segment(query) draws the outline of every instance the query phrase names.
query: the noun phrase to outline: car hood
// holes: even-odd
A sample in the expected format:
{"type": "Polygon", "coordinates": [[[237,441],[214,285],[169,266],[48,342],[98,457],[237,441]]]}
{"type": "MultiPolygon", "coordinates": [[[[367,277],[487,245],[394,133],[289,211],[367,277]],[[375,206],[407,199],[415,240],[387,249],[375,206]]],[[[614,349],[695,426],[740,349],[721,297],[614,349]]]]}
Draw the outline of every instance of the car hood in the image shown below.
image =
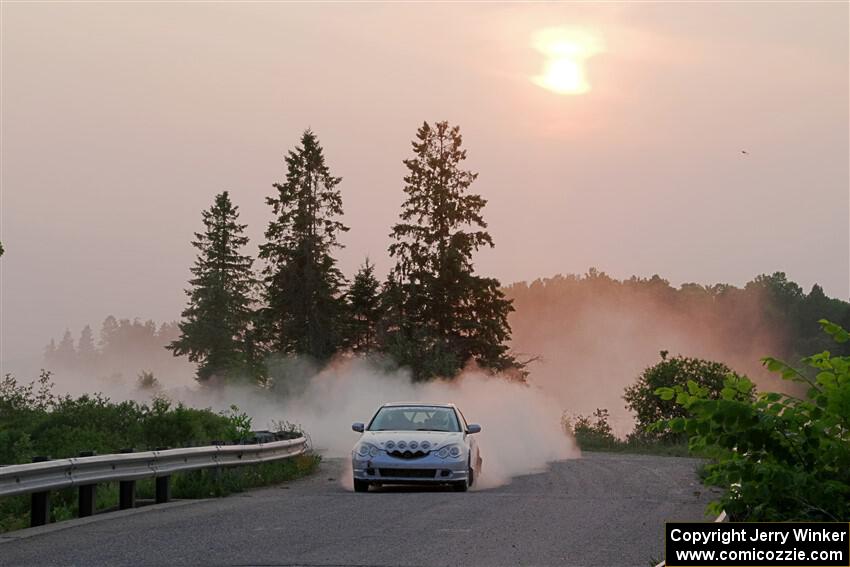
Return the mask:
{"type": "Polygon", "coordinates": [[[409,447],[410,441],[416,441],[420,446],[423,441],[428,441],[431,446],[431,450],[438,449],[443,446],[458,443],[463,443],[463,432],[415,431],[365,431],[360,438],[359,442],[367,442],[377,446],[383,449],[386,443],[391,440],[397,445],[400,441],[404,441],[409,447]]]}

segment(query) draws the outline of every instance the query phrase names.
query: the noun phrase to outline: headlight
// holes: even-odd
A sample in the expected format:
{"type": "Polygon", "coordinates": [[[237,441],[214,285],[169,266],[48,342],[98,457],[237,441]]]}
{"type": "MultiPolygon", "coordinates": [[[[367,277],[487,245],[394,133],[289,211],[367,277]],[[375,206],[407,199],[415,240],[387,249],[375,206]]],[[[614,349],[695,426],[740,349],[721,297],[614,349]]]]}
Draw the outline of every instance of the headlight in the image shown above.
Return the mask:
{"type": "Polygon", "coordinates": [[[454,458],[458,458],[462,453],[462,448],[458,445],[452,445],[441,448],[437,453],[437,456],[444,459],[450,457],[454,458]]]}
{"type": "Polygon", "coordinates": [[[357,454],[362,458],[369,456],[376,457],[380,451],[378,447],[367,443],[361,443],[357,449],[357,454]]]}
{"type": "Polygon", "coordinates": [[[391,440],[386,443],[385,447],[389,450],[393,449],[395,446],[395,442],[391,440]]]}

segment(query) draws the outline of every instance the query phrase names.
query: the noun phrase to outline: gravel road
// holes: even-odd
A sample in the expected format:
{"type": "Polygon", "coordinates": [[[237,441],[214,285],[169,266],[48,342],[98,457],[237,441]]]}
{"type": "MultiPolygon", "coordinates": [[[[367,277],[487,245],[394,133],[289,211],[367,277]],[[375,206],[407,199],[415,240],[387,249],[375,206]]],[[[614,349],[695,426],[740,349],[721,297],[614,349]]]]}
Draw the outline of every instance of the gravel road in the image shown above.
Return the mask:
{"type": "Polygon", "coordinates": [[[343,468],[340,460],[325,460],[318,474],[306,479],[222,499],[171,503],[0,535],[0,565],[98,565],[361,566],[571,566],[652,566],[663,557],[663,522],[704,520],[704,507],[712,495],[695,478],[696,459],[587,452],[582,459],[553,463],[547,472],[515,478],[510,484],[494,489],[460,493],[431,489],[390,489],[360,495],[344,490],[338,481],[343,468]]]}

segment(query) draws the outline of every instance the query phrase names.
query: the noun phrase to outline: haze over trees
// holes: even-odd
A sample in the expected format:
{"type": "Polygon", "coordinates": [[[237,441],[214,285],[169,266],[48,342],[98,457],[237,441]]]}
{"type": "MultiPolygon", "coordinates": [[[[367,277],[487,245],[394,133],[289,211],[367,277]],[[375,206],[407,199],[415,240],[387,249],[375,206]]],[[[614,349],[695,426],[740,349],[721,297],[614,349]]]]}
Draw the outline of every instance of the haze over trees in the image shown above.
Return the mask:
{"type": "Polygon", "coordinates": [[[61,385],[69,375],[110,382],[133,380],[143,371],[151,372],[160,378],[186,372],[188,365],[173,357],[165,347],[180,337],[180,331],[177,322],[169,322],[158,325],[153,321],[143,321],[139,319],[118,319],[110,315],[102,323],[97,340],[87,324],[79,333],[76,344],[71,331],[66,331],[59,348],[55,340],[51,340],[44,352],[44,368],[57,372],[56,379],[61,385]]]}
{"type": "Polygon", "coordinates": [[[671,358],[679,355],[719,362],[739,373],[749,376],[761,390],[792,391],[797,385],[776,380],[758,361],[769,353],[793,362],[806,353],[828,349],[837,355],[849,346],[832,344],[819,330],[817,322],[826,312],[831,320],[846,322],[850,314],[850,303],[839,299],[824,298],[818,285],[809,293],[781,293],[774,290],[801,289],[781,273],[758,276],[742,287],[722,283],[711,285],[688,283],[675,287],[660,276],[617,279],[592,268],[584,275],[566,274],[507,286],[504,293],[514,301],[515,311],[509,316],[513,332],[511,347],[518,353],[539,355],[542,361],[531,368],[532,380],[562,401],[569,412],[587,415],[597,408],[608,408],[613,430],[622,437],[632,430],[634,415],[626,409],[622,395],[644,369],[657,363],[659,350],[668,350],[671,358]]]}
{"type": "MultiPolygon", "coordinates": [[[[672,343],[675,338],[690,337],[706,351],[724,352],[727,364],[737,369],[737,363],[747,360],[756,367],[761,356],[768,352],[790,360],[799,360],[804,354],[837,347],[820,330],[818,320],[823,317],[850,327],[850,302],[826,297],[821,287],[815,283],[808,294],[782,272],[757,276],[742,288],[722,283],[711,285],[686,283],[677,288],[658,275],[647,278],[635,276],[621,281],[591,267],[585,275],[568,274],[513,284],[505,288],[506,295],[513,300],[516,311],[511,317],[516,349],[523,351],[556,336],[571,344],[580,345],[590,322],[601,334],[630,336],[637,344],[644,336],[657,334],[659,328],[668,330],[670,340],[651,351],[653,358],[660,349],[669,349],[675,356],[678,345],[672,343]]],[[[847,344],[837,348],[848,349],[847,344]]]]}
{"type": "Polygon", "coordinates": [[[759,276],[745,286],[684,284],[677,289],[659,276],[618,281],[592,268],[583,276],[568,275],[502,286],[498,280],[475,273],[473,259],[479,248],[494,246],[483,212],[487,201],[472,190],[478,174],[464,168],[466,153],[459,128],[445,122],[423,123],[412,142],[412,156],[404,161],[403,196],[398,222],[389,228],[392,241],[387,253],[395,263],[385,279],[379,279],[368,259],[349,282],[337,266],[335,255],[344,232],[342,180],[333,174],[317,135],[307,129],[285,159],[285,177],[266,200],[274,215],[260,244],[261,268],[256,276],[251,258],[242,252],[248,242],[227,191],[217,196],[211,209],[203,212],[204,229],[192,243],[199,251],[187,292],[190,300],[179,326],[106,318],[97,345],[90,329],[83,329],[76,343],[70,332],[44,351],[50,368],[94,369],[98,376],[122,373],[132,378],[147,370],[159,378],[163,346],[197,363],[197,380],[207,383],[211,377],[282,385],[292,378],[285,362],[294,359],[325,363],[337,356],[372,354],[385,357],[410,370],[413,378],[455,377],[468,365],[522,379],[526,369],[514,353],[543,358],[544,364],[534,369],[535,381],[558,383],[557,393],[579,405],[579,412],[609,406],[614,424],[624,413],[613,404],[609,392],[619,393],[662,351],[719,361],[758,380],[757,360],[768,352],[791,360],[826,347],[816,321],[823,317],[850,327],[850,303],[827,297],[816,284],[808,294],[781,272],[759,276]],[[591,375],[596,387],[586,387],[591,375]]]}

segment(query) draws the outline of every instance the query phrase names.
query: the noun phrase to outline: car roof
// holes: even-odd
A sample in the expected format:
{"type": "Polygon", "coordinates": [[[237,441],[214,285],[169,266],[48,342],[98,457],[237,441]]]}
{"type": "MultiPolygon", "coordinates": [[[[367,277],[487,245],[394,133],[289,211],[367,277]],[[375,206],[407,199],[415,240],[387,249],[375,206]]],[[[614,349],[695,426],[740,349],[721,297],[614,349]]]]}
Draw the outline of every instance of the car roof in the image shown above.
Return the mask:
{"type": "Polygon", "coordinates": [[[449,403],[434,403],[412,402],[392,402],[390,403],[384,403],[381,407],[433,407],[456,408],[455,404],[449,403]]]}

